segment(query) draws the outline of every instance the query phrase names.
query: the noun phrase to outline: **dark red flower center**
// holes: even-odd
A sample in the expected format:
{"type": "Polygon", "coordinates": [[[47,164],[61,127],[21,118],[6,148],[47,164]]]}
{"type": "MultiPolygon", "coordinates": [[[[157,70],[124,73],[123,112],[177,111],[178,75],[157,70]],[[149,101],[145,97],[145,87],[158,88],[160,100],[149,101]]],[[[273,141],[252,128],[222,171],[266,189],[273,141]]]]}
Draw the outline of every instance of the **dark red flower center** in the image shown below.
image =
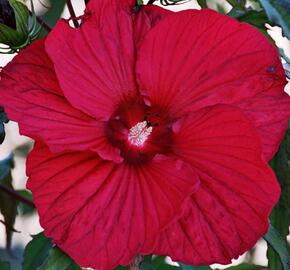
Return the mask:
{"type": "Polygon", "coordinates": [[[156,106],[147,106],[142,99],[137,98],[122,102],[108,123],[107,128],[107,135],[110,142],[116,147],[120,149],[121,155],[127,163],[142,163],[150,161],[156,154],[165,154],[170,151],[172,140],[172,130],[171,128],[172,124],[167,116],[168,115],[156,106]]]}

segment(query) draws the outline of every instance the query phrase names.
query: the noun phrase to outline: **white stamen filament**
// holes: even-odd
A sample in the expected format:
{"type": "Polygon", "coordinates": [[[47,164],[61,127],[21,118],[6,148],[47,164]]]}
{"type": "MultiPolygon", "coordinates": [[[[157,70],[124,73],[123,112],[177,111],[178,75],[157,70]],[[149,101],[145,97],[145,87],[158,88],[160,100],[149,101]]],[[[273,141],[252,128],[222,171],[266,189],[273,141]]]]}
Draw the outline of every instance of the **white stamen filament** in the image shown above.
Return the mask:
{"type": "Polygon", "coordinates": [[[153,131],[153,127],[152,126],[148,127],[148,125],[146,121],[142,121],[144,122],[139,122],[129,130],[128,139],[131,144],[137,146],[142,146],[145,142],[149,136],[152,132],[153,131]]]}

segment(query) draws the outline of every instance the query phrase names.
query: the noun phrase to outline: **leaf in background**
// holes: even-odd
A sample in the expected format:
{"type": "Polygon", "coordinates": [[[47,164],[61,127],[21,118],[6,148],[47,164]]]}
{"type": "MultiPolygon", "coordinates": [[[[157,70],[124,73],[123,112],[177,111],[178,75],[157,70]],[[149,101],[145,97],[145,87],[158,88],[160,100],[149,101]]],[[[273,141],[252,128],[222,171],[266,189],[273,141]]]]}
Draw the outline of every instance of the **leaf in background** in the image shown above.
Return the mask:
{"type": "Polygon", "coordinates": [[[212,268],[208,266],[194,266],[188,265],[181,263],[178,264],[181,266],[181,270],[211,270],[212,268]]]}
{"type": "MultiPolygon", "coordinates": [[[[289,233],[290,219],[289,220],[290,206],[290,168],[289,163],[290,137],[290,131],[288,130],[284,139],[282,143],[279,148],[278,152],[274,158],[270,163],[276,174],[278,180],[281,187],[281,194],[280,199],[278,203],[273,210],[270,217],[271,223],[276,229],[284,240],[285,241],[289,233]]],[[[269,246],[267,253],[269,263],[268,265],[270,270],[281,270],[282,268],[278,254],[269,246]]]]}
{"type": "MultiPolygon", "coordinates": [[[[39,270],[54,270],[58,269],[65,270],[82,270],[69,256],[62,252],[59,248],[55,247],[50,250],[50,253],[47,259],[38,269],[39,270]]],[[[31,270],[33,269],[28,269],[31,270]]]]}
{"type": "Polygon", "coordinates": [[[5,137],[5,130],[4,123],[7,123],[8,121],[8,119],[2,107],[0,107],[0,143],[1,145],[4,141],[5,137]]]}
{"type": "Polygon", "coordinates": [[[3,270],[11,270],[10,264],[11,263],[7,262],[0,261],[0,269],[3,270]]]}
{"type": "Polygon", "coordinates": [[[274,40],[272,38],[268,33],[265,24],[269,22],[266,14],[263,10],[259,11],[251,9],[245,9],[235,8],[235,7],[226,15],[228,15],[240,21],[241,22],[245,22],[250,24],[255,27],[264,35],[274,44],[275,44],[274,40]]]}
{"type": "Polygon", "coordinates": [[[227,0],[227,1],[232,7],[237,8],[244,9],[246,4],[246,0],[227,0]]]}
{"type": "Polygon", "coordinates": [[[4,123],[7,123],[8,121],[7,115],[5,113],[2,107],[0,107],[0,145],[2,144],[5,138],[5,130],[4,123]]]}
{"type": "MultiPolygon", "coordinates": [[[[281,237],[280,233],[271,225],[270,225],[268,233],[264,236],[264,238],[267,242],[275,251],[278,254],[279,258],[284,270],[289,270],[290,268],[290,256],[285,239],[286,238],[281,237]]],[[[272,270],[277,270],[281,269],[280,265],[276,265],[275,268],[271,268],[273,264],[271,264],[271,257],[268,256],[269,262],[269,270],[274,269],[272,270]]]]}
{"type": "Polygon", "coordinates": [[[9,3],[12,8],[14,12],[16,23],[16,29],[10,27],[4,24],[0,24],[0,43],[3,43],[13,48],[15,47],[19,47],[23,44],[25,44],[28,39],[28,23],[29,13],[28,9],[25,4],[24,5],[21,1],[15,0],[9,0],[9,3]]]}
{"type": "MultiPolygon", "coordinates": [[[[15,221],[17,213],[17,201],[13,199],[10,195],[4,192],[0,188],[0,211],[3,215],[6,226],[6,248],[9,250],[11,247],[11,243],[13,231],[13,230],[10,229],[13,228],[15,221]]],[[[0,185],[2,186],[13,190],[11,170],[13,167],[13,157],[11,154],[8,158],[0,162],[0,185]]]]}
{"type": "Polygon", "coordinates": [[[10,155],[6,158],[0,161],[0,185],[4,179],[5,178],[7,177],[10,171],[13,167],[14,166],[13,161],[13,156],[12,154],[10,155]]]}
{"type": "MultiPolygon", "coordinates": [[[[34,213],[35,211],[35,207],[32,206],[27,204],[20,201],[19,200],[18,207],[18,213],[22,215],[30,215],[34,213]]],[[[21,196],[31,201],[33,201],[32,193],[30,191],[26,190],[17,190],[17,193],[21,196]]]]}
{"type": "Polygon", "coordinates": [[[264,8],[270,21],[282,27],[283,32],[285,36],[289,39],[290,39],[290,1],[288,0],[259,0],[261,4],[264,8]]]}
{"type": "Polygon", "coordinates": [[[51,240],[45,237],[43,232],[36,235],[32,236],[33,239],[29,242],[25,248],[24,255],[23,266],[23,270],[37,270],[39,266],[41,266],[47,258],[51,249],[53,248],[53,244],[52,244],[51,240]]]}
{"type": "Polygon", "coordinates": [[[65,4],[65,0],[51,0],[51,7],[48,12],[47,12],[41,17],[51,28],[55,26],[56,22],[59,20],[64,9],[65,4]]]}
{"type": "Polygon", "coordinates": [[[144,261],[144,263],[143,261],[140,265],[140,270],[155,270],[154,266],[149,262],[144,261]]]}
{"type": "Polygon", "coordinates": [[[197,0],[197,2],[200,6],[202,8],[208,8],[207,1],[208,0],[197,0]]]}
{"type": "Polygon", "coordinates": [[[224,269],[225,270],[261,270],[266,268],[264,266],[256,265],[248,263],[241,263],[241,264],[234,266],[224,269]]]}
{"type": "Polygon", "coordinates": [[[27,37],[28,33],[28,26],[29,12],[27,6],[20,1],[18,0],[9,0],[9,2],[14,11],[15,15],[16,23],[16,28],[17,32],[22,34],[25,37],[23,38],[27,37]]]}
{"type": "Polygon", "coordinates": [[[148,256],[144,256],[143,259],[141,256],[141,260],[142,260],[140,264],[140,270],[155,270],[155,269],[152,263],[152,255],[146,255],[148,256]]]}
{"type": "Polygon", "coordinates": [[[154,256],[152,259],[152,263],[155,270],[177,270],[180,268],[178,267],[173,265],[169,265],[166,261],[166,257],[160,256],[154,256]]]}
{"type": "Polygon", "coordinates": [[[128,270],[128,268],[123,266],[119,266],[114,269],[115,270],[128,270]]]}
{"type": "Polygon", "coordinates": [[[4,123],[8,123],[9,120],[8,120],[7,116],[2,107],[0,107],[0,122],[4,123]]]}

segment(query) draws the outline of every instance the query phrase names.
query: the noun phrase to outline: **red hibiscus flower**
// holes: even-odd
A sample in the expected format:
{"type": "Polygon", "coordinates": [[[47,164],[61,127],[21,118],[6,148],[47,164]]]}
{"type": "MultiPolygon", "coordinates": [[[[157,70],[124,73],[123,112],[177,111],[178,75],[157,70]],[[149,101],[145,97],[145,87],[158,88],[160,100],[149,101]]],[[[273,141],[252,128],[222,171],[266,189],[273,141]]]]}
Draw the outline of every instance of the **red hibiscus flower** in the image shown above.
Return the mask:
{"type": "Polygon", "coordinates": [[[36,144],[27,161],[28,187],[32,191],[45,234],[82,266],[108,270],[119,264],[128,265],[136,254],[155,254],[170,255],[173,259],[193,264],[227,263],[251,247],[267,231],[269,213],[279,198],[279,186],[267,162],[275,153],[287,127],[287,119],[290,114],[290,100],[283,90],[286,81],[277,51],[259,32],[252,27],[210,10],[192,10],[173,13],[154,6],[143,7],[139,12],[133,8],[133,1],[91,0],[86,10],[87,15],[79,29],[73,29],[62,19],[45,40],[39,40],[21,52],[1,73],[1,103],[11,119],[18,122],[22,133],[35,139],[36,144]]]}

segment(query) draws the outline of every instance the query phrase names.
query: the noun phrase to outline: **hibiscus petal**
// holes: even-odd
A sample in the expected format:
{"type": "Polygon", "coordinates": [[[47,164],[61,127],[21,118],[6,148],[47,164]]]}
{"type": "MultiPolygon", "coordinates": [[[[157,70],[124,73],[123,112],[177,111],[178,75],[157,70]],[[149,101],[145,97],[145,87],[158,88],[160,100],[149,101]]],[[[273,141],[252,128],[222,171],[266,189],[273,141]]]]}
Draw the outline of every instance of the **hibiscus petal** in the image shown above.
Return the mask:
{"type": "Polygon", "coordinates": [[[141,45],[144,38],[149,31],[154,27],[162,20],[168,16],[173,14],[175,13],[171,11],[154,5],[145,5],[139,8],[141,9],[136,13],[136,16],[134,22],[134,26],[135,42],[138,50],[141,45]]]}
{"type": "Polygon", "coordinates": [[[54,64],[58,79],[66,97],[77,108],[99,119],[108,120],[117,109],[120,102],[129,95],[134,95],[137,89],[135,81],[134,69],[135,61],[135,51],[133,39],[133,31],[132,10],[121,1],[100,1],[99,5],[94,1],[92,6],[87,10],[91,14],[84,21],[80,28],[76,29],[71,28],[66,20],[61,20],[54,28],[48,36],[46,43],[46,48],[48,53],[54,64]]]}
{"type": "Polygon", "coordinates": [[[46,146],[38,142],[29,157],[27,165],[28,187],[33,193],[35,203],[39,212],[41,224],[45,230],[47,236],[53,238],[54,242],[82,266],[100,269],[111,269],[119,264],[128,265],[133,257],[141,251],[152,252],[158,234],[170,222],[176,221],[182,214],[183,205],[198,186],[198,181],[191,167],[185,163],[163,156],[157,156],[149,163],[142,165],[117,164],[99,159],[93,152],[77,152],[65,153],[56,155],[50,152],[46,146]]]}
{"type": "Polygon", "coordinates": [[[76,109],[65,99],[57,81],[53,66],[44,49],[44,40],[39,40],[30,45],[29,47],[22,51],[5,67],[1,73],[1,79],[0,88],[1,98],[0,102],[4,107],[10,119],[19,123],[21,133],[35,139],[40,138],[44,139],[52,151],[57,152],[67,150],[89,150],[97,151],[103,158],[118,161],[122,160],[117,149],[113,148],[106,139],[104,123],[98,122],[91,117],[76,109]]]}
{"type": "Polygon", "coordinates": [[[138,12],[135,7],[136,1],[131,0],[121,1],[99,1],[90,1],[86,11],[86,17],[80,28],[76,29],[71,28],[67,22],[63,20],[58,23],[48,37],[46,44],[47,51],[55,66],[56,72],[63,90],[66,96],[74,106],[91,115],[100,119],[108,120],[116,110],[118,106],[124,99],[130,95],[135,95],[138,89],[135,77],[135,46],[139,44],[145,34],[163,18],[172,12],[156,7],[144,7],[138,12]]]}
{"type": "Polygon", "coordinates": [[[201,182],[198,192],[193,194],[185,214],[179,221],[171,225],[162,233],[159,243],[154,253],[170,255],[174,260],[196,265],[205,265],[213,263],[229,263],[231,259],[235,258],[253,246],[260,237],[265,234],[268,228],[268,218],[271,210],[279,198],[279,186],[273,172],[267,164],[262,160],[259,139],[249,121],[239,110],[227,105],[216,105],[189,116],[175,126],[175,153],[191,164],[195,169],[201,182]]]}
{"type": "Polygon", "coordinates": [[[283,138],[288,126],[288,119],[290,115],[290,97],[285,93],[280,93],[280,87],[273,89],[275,91],[267,92],[263,92],[256,96],[238,103],[237,104],[243,111],[253,122],[255,126],[257,133],[260,136],[263,148],[263,157],[268,161],[272,159],[274,155],[277,151],[280,144],[283,138]]]}
{"type": "Polygon", "coordinates": [[[206,106],[222,103],[230,104],[251,97],[260,92],[269,90],[273,87],[279,85],[281,94],[286,80],[277,50],[258,30],[247,24],[243,24],[233,19],[211,10],[187,10],[168,16],[163,20],[147,34],[138,53],[137,69],[137,78],[143,95],[152,103],[168,109],[171,114],[177,116],[184,115],[188,112],[197,110],[206,106]]]}

